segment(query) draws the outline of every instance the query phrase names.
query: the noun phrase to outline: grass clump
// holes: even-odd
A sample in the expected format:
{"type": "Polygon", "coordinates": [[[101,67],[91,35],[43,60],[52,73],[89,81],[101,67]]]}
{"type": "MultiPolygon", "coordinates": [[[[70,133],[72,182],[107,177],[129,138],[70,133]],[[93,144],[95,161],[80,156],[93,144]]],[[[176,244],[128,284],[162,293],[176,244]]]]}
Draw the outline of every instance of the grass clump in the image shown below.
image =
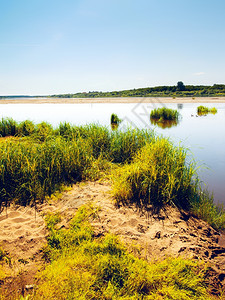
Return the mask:
{"type": "Polygon", "coordinates": [[[145,145],[151,141],[154,137],[154,132],[152,131],[136,129],[128,129],[125,131],[114,131],[111,133],[111,137],[109,153],[109,160],[110,160],[115,163],[120,163],[124,164],[125,163],[130,162],[137,152],[139,150],[145,145]]]}
{"type": "Polygon", "coordinates": [[[19,126],[19,134],[24,137],[18,137],[14,139],[2,139],[0,145],[0,206],[3,204],[7,205],[13,201],[22,205],[32,204],[43,199],[58,190],[62,184],[70,184],[88,178],[93,180],[97,178],[106,171],[107,173],[111,168],[112,162],[117,163],[124,163],[132,158],[137,150],[139,149],[152,138],[153,133],[143,130],[132,130],[113,132],[105,127],[94,124],[83,126],[71,126],[66,123],[60,125],[58,129],[54,130],[50,125],[44,122],[34,126],[32,122],[24,121],[19,126]]]}
{"type": "Polygon", "coordinates": [[[175,147],[168,139],[162,138],[156,138],[141,148],[134,156],[130,163],[127,163],[113,171],[112,177],[113,183],[113,188],[112,192],[117,204],[123,204],[134,203],[135,205],[158,210],[162,208],[166,205],[174,205],[191,213],[206,221],[217,230],[225,229],[225,212],[223,207],[218,207],[213,201],[213,196],[206,190],[202,190],[199,178],[196,173],[196,169],[193,163],[187,163],[187,151],[182,147],[175,147]]]}
{"type": "Polygon", "coordinates": [[[118,117],[118,115],[113,113],[111,116],[110,121],[111,119],[111,124],[118,125],[123,121],[118,117]]]}
{"type": "Polygon", "coordinates": [[[211,108],[209,108],[205,106],[199,106],[198,105],[197,110],[198,115],[205,115],[209,113],[213,113],[213,114],[217,113],[217,109],[215,107],[211,108]]]}
{"type": "Polygon", "coordinates": [[[18,128],[18,135],[23,136],[30,136],[35,133],[35,125],[32,121],[28,120],[26,120],[19,123],[18,128]]]}
{"type": "Polygon", "coordinates": [[[191,199],[191,208],[190,210],[198,217],[204,220],[214,228],[218,230],[223,230],[225,227],[225,217],[224,206],[222,205],[215,205],[213,195],[209,193],[210,192],[206,190],[202,190],[199,186],[195,192],[194,190],[194,192],[191,199]]]}
{"type": "Polygon", "coordinates": [[[11,118],[2,118],[0,122],[0,136],[2,137],[11,136],[15,136],[18,132],[18,125],[16,121],[11,118]]]}
{"type": "Polygon", "coordinates": [[[113,177],[114,181],[113,193],[117,203],[124,202],[132,202],[137,204],[146,206],[151,205],[155,207],[160,207],[167,204],[174,204],[180,207],[187,208],[189,205],[188,197],[191,183],[194,172],[192,165],[187,166],[185,165],[186,153],[185,149],[181,147],[174,147],[173,144],[166,139],[160,138],[156,139],[139,150],[130,164],[126,164],[121,168],[117,170],[113,177]]]}
{"type": "Polygon", "coordinates": [[[117,129],[119,125],[122,121],[117,115],[113,113],[111,116],[110,121],[112,130],[116,130],[117,129]]]}
{"type": "Polygon", "coordinates": [[[95,238],[89,222],[90,217],[96,216],[96,209],[92,206],[85,206],[80,208],[71,222],[69,229],[61,229],[57,230],[54,226],[50,228],[50,233],[48,243],[48,253],[51,257],[51,264],[41,271],[38,277],[39,282],[34,294],[33,299],[210,299],[204,284],[204,277],[207,269],[201,263],[179,258],[169,258],[161,262],[153,263],[149,263],[130,254],[116,236],[109,234],[102,238],[95,238]],[[52,243],[53,237],[55,240],[57,236],[58,244],[52,243]]]}
{"type": "Polygon", "coordinates": [[[158,120],[160,122],[167,121],[178,120],[179,114],[177,110],[169,109],[170,108],[161,107],[163,108],[158,108],[151,111],[150,115],[150,119],[154,120],[158,120]]]}
{"type": "Polygon", "coordinates": [[[15,141],[9,140],[2,141],[0,144],[0,195],[1,197],[0,204],[15,201],[19,204],[23,205],[32,204],[37,200],[43,200],[45,196],[52,194],[56,190],[63,184],[68,184],[82,180],[85,176],[85,170],[91,166],[92,158],[89,149],[89,145],[83,140],[79,140],[70,142],[66,141],[60,137],[55,138],[50,138],[40,143],[30,140],[32,139],[24,140],[24,139],[15,141]]]}

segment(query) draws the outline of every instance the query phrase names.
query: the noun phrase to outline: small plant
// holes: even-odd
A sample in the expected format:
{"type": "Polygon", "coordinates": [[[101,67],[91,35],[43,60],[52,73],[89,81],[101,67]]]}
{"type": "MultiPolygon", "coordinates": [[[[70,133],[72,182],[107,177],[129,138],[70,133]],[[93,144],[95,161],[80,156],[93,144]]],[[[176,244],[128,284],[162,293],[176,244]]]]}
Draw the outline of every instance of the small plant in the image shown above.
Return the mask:
{"type": "Polygon", "coordinates": [[[111,125],[119,125],[122,121],[117,115],[113,113],[111,116],[111,125]]]}

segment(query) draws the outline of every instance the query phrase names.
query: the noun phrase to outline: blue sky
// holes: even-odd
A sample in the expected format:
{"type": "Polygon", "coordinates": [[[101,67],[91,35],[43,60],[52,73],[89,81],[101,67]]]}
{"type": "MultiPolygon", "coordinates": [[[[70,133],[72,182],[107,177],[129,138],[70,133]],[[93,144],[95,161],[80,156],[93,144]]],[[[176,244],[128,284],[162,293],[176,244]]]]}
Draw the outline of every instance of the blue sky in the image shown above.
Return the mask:
{"type": "Polygon", "coordinates": [[[87,91],[109,91],[161,85],[176,85],[177,81],[182,81],[186,84],[200,84],[211,85],[215,83],[224,83],[225,75],[225,0],[212,1],[204,0],[80,0],[1,0],[0,5],[0,95],[45,95],[61,93],[71,93],[87,91]]]}

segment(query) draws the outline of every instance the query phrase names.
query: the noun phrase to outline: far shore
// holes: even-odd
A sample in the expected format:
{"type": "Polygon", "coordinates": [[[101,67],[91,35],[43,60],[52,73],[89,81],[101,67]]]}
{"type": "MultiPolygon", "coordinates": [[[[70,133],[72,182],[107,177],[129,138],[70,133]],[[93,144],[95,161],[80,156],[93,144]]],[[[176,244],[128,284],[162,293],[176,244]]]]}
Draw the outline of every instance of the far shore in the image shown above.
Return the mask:
{"type": "Polygon", "coordinates": [[[175,98],[171,97],[120,97],[98,98],[49,98],[45,97],[37,98],[14,98],[0,99],[0,104],[58,104],[67,104],[102,103],[225,103],[225,97],[179,97],[175,98]]]}

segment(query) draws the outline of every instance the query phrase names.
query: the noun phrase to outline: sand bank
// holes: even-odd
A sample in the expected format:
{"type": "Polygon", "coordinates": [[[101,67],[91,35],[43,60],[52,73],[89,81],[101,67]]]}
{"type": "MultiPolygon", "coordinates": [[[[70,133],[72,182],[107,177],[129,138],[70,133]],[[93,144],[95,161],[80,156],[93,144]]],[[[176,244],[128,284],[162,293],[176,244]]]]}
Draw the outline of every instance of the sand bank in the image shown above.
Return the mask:
{"type": "Polygon", "coordinates": [[[195,97],[197,98],[185,97],[176,98],[170,97],[122,97],[100,98],[50,98],[45,97],[41,98],[22,98],[4,99],[0,99],[0,104],[32,104],[30,103],[39,104],[49,103],[56,104],[72,104],[93,103],[225,103],[225,97],[195,97]]]}

